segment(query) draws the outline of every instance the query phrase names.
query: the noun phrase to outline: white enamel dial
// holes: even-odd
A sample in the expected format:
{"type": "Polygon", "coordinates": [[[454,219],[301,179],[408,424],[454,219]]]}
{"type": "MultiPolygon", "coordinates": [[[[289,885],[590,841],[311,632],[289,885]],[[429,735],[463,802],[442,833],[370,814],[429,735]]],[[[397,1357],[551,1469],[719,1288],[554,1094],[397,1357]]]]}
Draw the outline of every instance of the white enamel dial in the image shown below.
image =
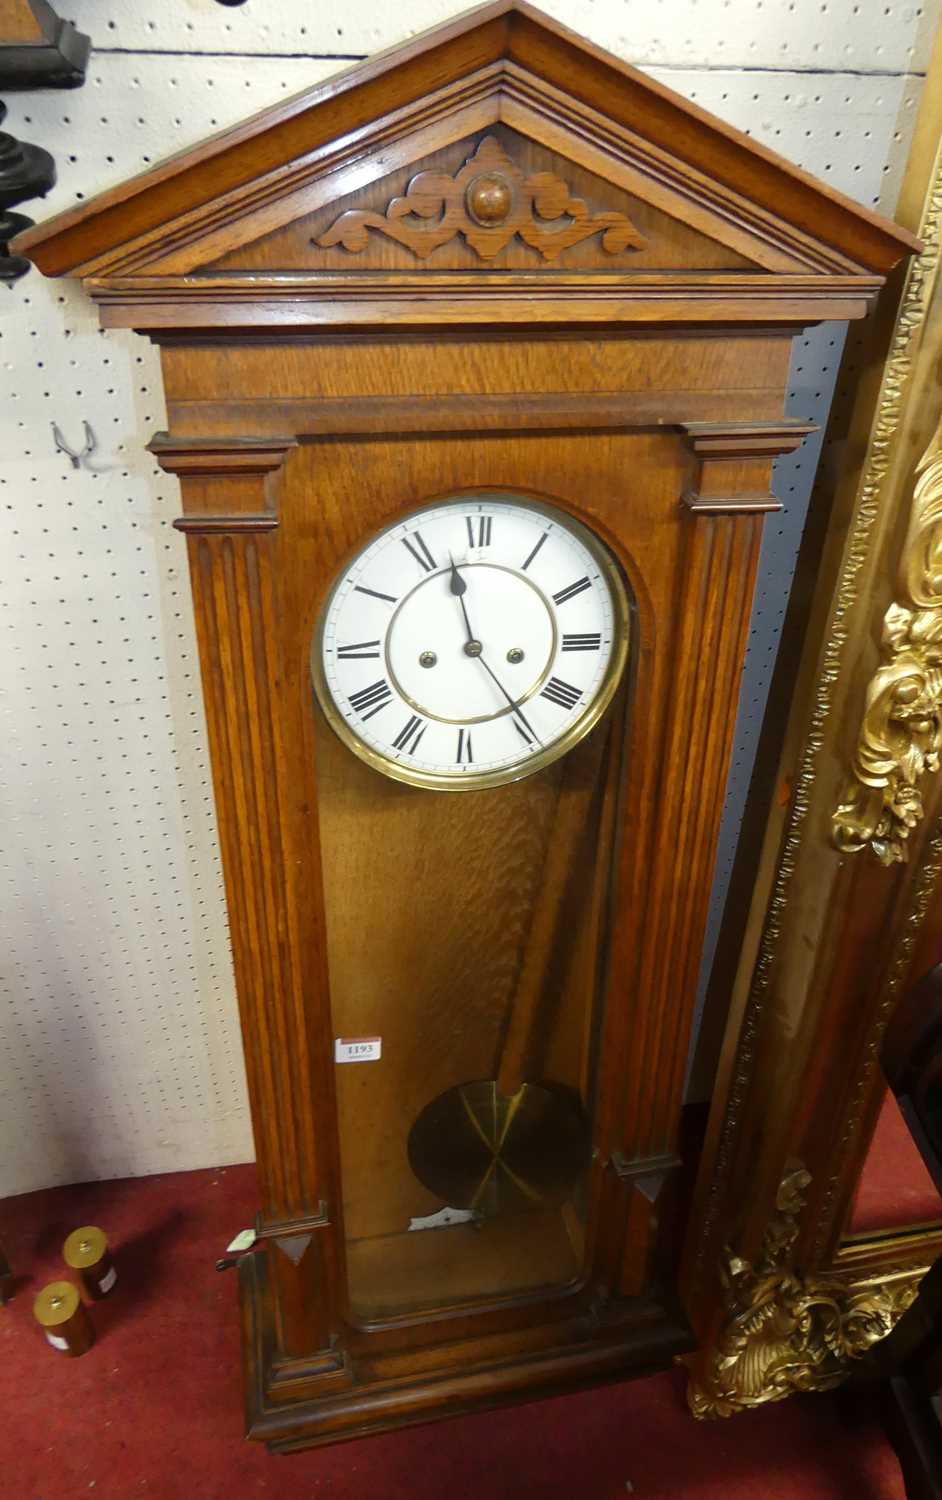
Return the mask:
{"type": "Polygon", "coordinates": [[[627,654],[628,607],[620,575],[608,553],[586,528],[561,511],[531,501],[490,493],[474,493],[421,510],[381,532],[346,568],[327,600],[314,649],[313,676],[321,703],[333,727],[358,755],[394,779],[453,791],[497,785],[527,775],[564,753],[595,724],[615,691],[627,654]]]}

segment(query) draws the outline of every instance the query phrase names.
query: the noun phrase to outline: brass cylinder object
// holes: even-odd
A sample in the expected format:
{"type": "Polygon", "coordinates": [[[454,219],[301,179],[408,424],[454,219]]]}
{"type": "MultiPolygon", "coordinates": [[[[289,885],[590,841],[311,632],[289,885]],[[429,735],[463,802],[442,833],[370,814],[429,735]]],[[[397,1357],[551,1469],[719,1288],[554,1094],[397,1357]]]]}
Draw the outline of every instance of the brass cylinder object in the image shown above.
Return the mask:
{"type": "Polygon", "coordinates": [[[47,1342],[58,1351],[75,1358],[88,1351],[94,1343],[94,1330],[76,1285],[68,1280],[49,1283],[36,1296],[33,1306],[34,1316],[42,1329],[47,1342]]]}
{"type": "Polygon", "coordinates": [[[82,1288],[90,1298],[97,1300],[109,1294],[116,1283],[117,1274],[104,1232],[96,1226],[84,1226],[73,1231],[66,1240],[63,1247],[63,1257],[67,1266],[78,1275],[82,1288]]]}

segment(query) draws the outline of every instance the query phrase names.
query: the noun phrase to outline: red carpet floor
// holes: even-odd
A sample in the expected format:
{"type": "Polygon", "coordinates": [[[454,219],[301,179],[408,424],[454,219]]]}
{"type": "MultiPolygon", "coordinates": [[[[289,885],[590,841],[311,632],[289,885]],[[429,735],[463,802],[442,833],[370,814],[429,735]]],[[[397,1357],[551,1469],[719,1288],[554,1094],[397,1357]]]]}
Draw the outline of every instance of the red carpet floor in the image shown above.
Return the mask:
{"type": "Polygon", "coordinates": [[[859,1181],[848,1226],[849,1233],[869,1233],[937,1220],[942,1216],[942,1205],[939,1194],[905,1123],[893,1093],[887,1092],[859,1181]]]}
{"type": "Polygon", "coordinates": [[[833,1397],[806,1396],[720,1423],[696,1424],[684,1409],[680,1379],[671,1374],[281,1458],[242,1440],[235,1274],[215,1272],[214,1261],[236,1230],[252,1222],[254,1169],[240,1167],[58,1189],[9,1200],[0,1206],[0,1237],[20,1277],[14,1300],[0,1311],[0,1409],[4,1418],[0,1491],[5,1500],[120,1500],[141,1496],[161,1500],[308,1500],[615,1500],[631,1492],[643,1500],[689,1497],[693,1500],[902,1500],[903,1488],[894,1456],[869,1414],[844,1410],[833,1397]],[[84,1222],[102,1225],[114,1248],[121,1283],[111,1298],[93,1308],[99,1342],[84,1358],[70,1360],[48,1348],[30,1314],[33,1295],[44,1283],[63,1274],[58,1252],[68,1231],[84,1222]]]}

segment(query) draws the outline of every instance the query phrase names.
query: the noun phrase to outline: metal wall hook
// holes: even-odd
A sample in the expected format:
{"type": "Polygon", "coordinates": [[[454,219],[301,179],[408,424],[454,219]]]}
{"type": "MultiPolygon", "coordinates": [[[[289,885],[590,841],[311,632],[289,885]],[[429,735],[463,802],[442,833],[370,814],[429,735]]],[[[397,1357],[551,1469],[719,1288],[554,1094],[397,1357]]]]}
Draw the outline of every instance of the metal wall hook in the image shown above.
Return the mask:
{"type": "Polygon", "coordinates": [[[97,441],[94,433],[87,419],[83,422],[84,436],[84,447],[78,452],[71,449],[65,440],[61,431],[56,423],[52,422],[52,430],[56,448],[68,456],[74,470],[78,470],[86,459],[97,449],[97,441]]]}

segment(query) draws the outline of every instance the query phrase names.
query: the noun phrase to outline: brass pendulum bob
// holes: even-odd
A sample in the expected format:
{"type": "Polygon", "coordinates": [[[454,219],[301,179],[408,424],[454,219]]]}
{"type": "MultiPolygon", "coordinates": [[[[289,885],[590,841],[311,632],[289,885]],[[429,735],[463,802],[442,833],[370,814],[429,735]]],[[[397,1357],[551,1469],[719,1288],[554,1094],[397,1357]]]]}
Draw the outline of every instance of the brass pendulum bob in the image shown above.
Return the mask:
{"type": "Polygon", "coordinates": [[[501,1093],[495,1080],[482,1080],[453,1087],[434,1099],[420,1114],[411,1131],[408,1145],[410,1165],[421,1182],[451,1207],[469,1209],[487,1218],[512,1208],[523,1208],[566,1198],[586,1158],[586,1128],[581,1112],[564,1090],[526,1083],[509,1098],[501,1093]]]}

